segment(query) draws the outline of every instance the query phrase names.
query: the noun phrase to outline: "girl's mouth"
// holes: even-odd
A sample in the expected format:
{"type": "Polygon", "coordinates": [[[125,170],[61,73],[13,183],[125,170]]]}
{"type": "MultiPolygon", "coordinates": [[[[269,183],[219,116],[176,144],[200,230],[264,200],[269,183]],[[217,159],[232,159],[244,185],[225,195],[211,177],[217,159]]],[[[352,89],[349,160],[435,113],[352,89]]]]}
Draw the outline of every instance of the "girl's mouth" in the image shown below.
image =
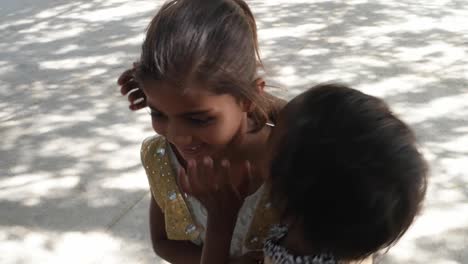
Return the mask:
{"type": "Polygon", "coordinates": [[[194,158],[200,154],[202,152],[204,143],[200,143],[198,144],[193,144],[185,146],[178,148],[184,158],[194,158]]]}

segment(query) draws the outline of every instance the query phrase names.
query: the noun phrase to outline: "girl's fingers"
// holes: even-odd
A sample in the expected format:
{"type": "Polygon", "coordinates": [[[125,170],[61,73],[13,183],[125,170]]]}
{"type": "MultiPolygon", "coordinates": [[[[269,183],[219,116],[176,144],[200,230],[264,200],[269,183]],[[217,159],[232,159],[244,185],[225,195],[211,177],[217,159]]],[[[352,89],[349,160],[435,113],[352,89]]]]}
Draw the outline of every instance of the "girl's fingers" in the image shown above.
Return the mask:
{"type": "Polygon", "coordinates": [[[233,192],[238,199],[241,199],[241,196],[238,190],[234,184],[233,185],[232,171],[231,173],[230,162],[227,160],[223,160],[221,164],[221,169],[222,173],[221,174],[223,178],[224,187],[225,186],[229,188],[231,192],[233,192]]]}
{"type": "Polygon", "coordinates": [[[178,174],[178,180],[180,184],[181,188],[184,193],[191,194],[192,192],[190,184],[187,178],[187,175],[184,168],[180,168],[178,174]]]}
{"type": "Polygon", "coordinates": [[[205,158],[202,158],[202,160],[198,162],[197,171],[198,180],[201,186],[206,186],[206,181],[207,183],[206,176],[206,169],[205,158]]]}
{"type": "Polygon", "coordinates": [[[240,194],[244,197],[248,194],[253,184],[253,181],[252,170],[250,162],[247,159],[244,163],[243,170],[243,172],[241,176],[241,180],[238,189],[240,194]]]}
{"type": "Polygon", "coordinates": [[[217,187],[214,170],[214,163],[211,157],[204,157],[203,160],[203,175],[204,179],[203,180],[203,184],[206,186],[210,186],[212,190],[213,189],[217,189],[217,187]]]}
{"type": "Polygon", "coordinates": [[[134,104],[136,100],[140,99],[144,99],[145,97],[145,96],[144,92],[140,89],[139,89],[132,92],[128,95],[128,101],[133,104],[134,104]]]}
{"type": "Polygon", "coordinates": [[[228,160],[224,159],[221,162],[218,175],[218,179],[217,180],[218,186],[224,186],[229,185],[231,180],[230,177],[230,163],[228,160]]]}
{"type": "Polygon", "coordinates": [[[135,103],[135,102],[129,106],[130,110],[135,111],[143,108],[147,106],[146,99],[143,98],[143,99],[135,103]]]}
{"type": "Polygon", "coordinates": [[[243,180],[247,180],[248,182],[252,182],[253,180],[252,169],[250,161],[246,160],[245,163],[246,174],[245,176],[247,177],[243,180]]]}
{"type": "Polygon", "coordinates": [[[125,71],[118,77],[117,83],[118,85],[122,85],[129,81],[129,80],[133,78],[133,75],[134,69],[129,69],[125,71]]]}
{"type": "Polygon", "coordinates": [[[129,79],[129,80],[121,85],[120,91],[122,95],[125,95],[132,91],[136,89],[141,90],[139,87],[140,87],[140,85],[137,81],[133,79],[129,79]]]}
{"type": "Polygon", "coordinates": [[[199,178],[197,164],[195,160],[189,160],[187,163],[188,177],[188,181],[191,187],[192,192],[193,194],[198,193],[202,190],[203,187],[202,186],[200,183],[200,179],[199,178]]]}

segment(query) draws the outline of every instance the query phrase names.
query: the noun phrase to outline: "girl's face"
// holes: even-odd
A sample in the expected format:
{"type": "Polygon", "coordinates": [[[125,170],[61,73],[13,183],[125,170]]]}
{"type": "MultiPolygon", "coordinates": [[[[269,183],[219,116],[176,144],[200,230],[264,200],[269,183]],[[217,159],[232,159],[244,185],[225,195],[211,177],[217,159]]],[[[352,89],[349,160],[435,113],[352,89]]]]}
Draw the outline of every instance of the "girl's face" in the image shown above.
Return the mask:
{"type": "Polygon", "coordinates": [[[182,92],[178,89],[157,81],[149,81],[144,83],[143,89],[147,98],[147,104],[151,111],[152,125],[156,133],[166,137],[170,143],[176,147],[178,153],[186,160],[193,159],[198,160],[206,156],[211,156],[215,158],[224,158],[219,155],[226,155],[225,150],[230,144],[234,145],[236,141],[241,139],[242,134],[245,133],[247,121],[247,113],[245,107],[240,103],[231,95],[227,94],[219,95],[213,93],[200,85],[193,85],[182,92]]]}

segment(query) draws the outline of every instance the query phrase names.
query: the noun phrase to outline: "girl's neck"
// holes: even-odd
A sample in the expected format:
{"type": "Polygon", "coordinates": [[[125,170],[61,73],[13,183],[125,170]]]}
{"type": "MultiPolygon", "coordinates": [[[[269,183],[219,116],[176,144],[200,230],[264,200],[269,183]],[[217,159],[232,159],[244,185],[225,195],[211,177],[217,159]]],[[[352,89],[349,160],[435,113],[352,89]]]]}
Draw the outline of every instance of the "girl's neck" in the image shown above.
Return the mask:
{"type": "Polygon", "coordinates": [[[265,151],[268,146],[268,139],[271,132],[271,126],[264,125],[261,129],[255,129],[255,125],[253,121],[248,117],[246,123],[247,121],[246,129],[242,132],[239,140],[233,144],[231,148],[230,159],[240,161],[249,160],[252,162],[256,162],[263,159],[265,155],[265,151]]]}
{"type": "MultiPolygon", "coordinates": [[[[266,150],[268,147],[268,139],[271,132],[271,127],[265,126],[258,130],[250,130],[242,134],[242,142],[238,142],[236,145],[229,148],[231,150],[227,156],[230,160],[233,170],[233,175],[240,175],[245,172],[243,171],[245,162],[247,159],[250,163],[252,169],[253,183],[251,181],[251,188],[250,193],[254,192],[263,184],[265,176],[263,167],[265,159],[266,150]]],[[[239,184],[234,180],[234,184],[239,184]]]]}

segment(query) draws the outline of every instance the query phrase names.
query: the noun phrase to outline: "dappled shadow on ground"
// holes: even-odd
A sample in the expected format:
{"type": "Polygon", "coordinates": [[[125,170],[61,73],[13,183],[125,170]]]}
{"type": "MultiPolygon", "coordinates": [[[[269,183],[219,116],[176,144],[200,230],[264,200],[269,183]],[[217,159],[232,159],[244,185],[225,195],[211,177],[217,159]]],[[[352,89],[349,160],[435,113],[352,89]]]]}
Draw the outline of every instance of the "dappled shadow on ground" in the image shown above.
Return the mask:
{"type": "MultiPolygon", "coordinates": [[[[146,209],[142,208],[138,215],[125,219],[127,212],[147,195],[147,182],[139,163],[139,145],[142,139],[152,133],[145,111],[130,113],[115,84],[116,77],[137,58],[144,30],[160,2],[112,0],[76,1],[54,0],[42,1],[20,0],[0,6],[0,33],[5,37],[0,44],[0,131],[2,138],[0,149],[0,240],[5,241],[0,248],[10,251],[4,262],[26,263],[34,259],[50,260],[52,256],[83,257],[72,250],[78,245],[88,244],[90,263],[106,254],[115,256],[116,260],[135,258],[144,263],[152,261],[137,256],[147,244],[146,209]],[[134,234],[115,227],[125,222],[136,229],[134,234]],[[24,247],[34,253],[25,254],[24,247]]],[[[437,257],[439,262],[467,263],[463,251],[452,244],[466,241],[468,226],[467,154],[468,114],[468,37],[467,4],[462,1],[441,1],[433,5],[422,1],[320,1],[249,1],[257,19],[267,81],[275,94],[288,99],[314,84],[325,81],[341,81],[372,94],[385,98],[398,114],[414,127],[431,166],[431,183],[425,212],[401,244],[384,257],[383,263],[424,263],[437,257]]]]}
{"type": "MultiPolygon", "coordinates": [[[[147,182],[139,162],[139,146],[142,138],[152,134],[145,112],[133,114],[128,111],[126,99],[120,97],[115,83],[118,75],[136,59],[146,25],[159,4],[148,1],[59,1],[11,1],[0,8],[0,31],[3,36],[0,46],[0,128],[2,139],[0,150],[0,236],[3,242],[0,251],[9,253],[0,257],[2,263],[28,263],[32,261],[48,263],[59,262],[64,258],[82,260],[86,263],[96,263],[103,255],[133,256],[143,245],[148,248],[147,237],[135,237],[129,232],[116,236],[113,229],[131,208],[148,194],[147,182]],[[89,252],[74,251],[75,247],[84,248],[89,252]],[[24,249],[29,249],[28,253],[24,255],[24,249]]],[[[142,229],[147,230],[146,216],[137,221],[142,229]]]]}

